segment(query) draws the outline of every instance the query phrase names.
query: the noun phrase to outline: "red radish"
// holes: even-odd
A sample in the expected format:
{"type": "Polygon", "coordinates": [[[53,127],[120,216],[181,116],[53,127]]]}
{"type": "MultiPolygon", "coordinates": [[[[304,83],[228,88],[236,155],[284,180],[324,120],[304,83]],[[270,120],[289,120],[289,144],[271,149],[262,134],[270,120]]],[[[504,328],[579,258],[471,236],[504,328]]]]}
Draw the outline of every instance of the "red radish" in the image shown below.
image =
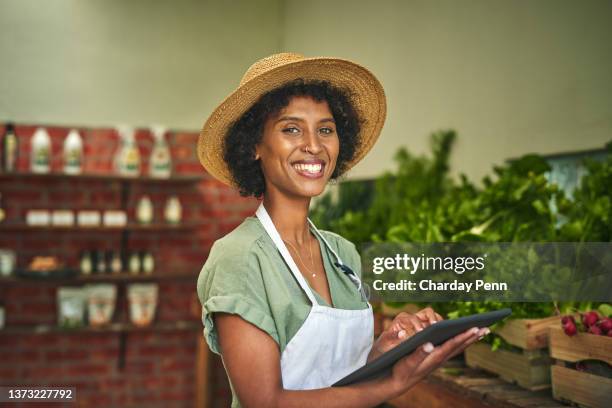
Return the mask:
{"type": "Polygon", "coordinates": [[[607,336],[610,337],[612,337],[612,330],[611,330],[607,332],[607,336]]]}
{"type": "Polygon", "coordinates": [[[570,337],[575,335],[577,332],[576,325],[572,321],[568,321],[567,323],[563,325],[563,329],[566,335],[570,336],[570,337]]]}
{"type": "Polygon", "coordinates": [[[582,316],[582,321],[583,323],[586,327],[590,327],[596,324],[599,319],[599,315],[595,311],[591,311],[586,313],[582,316]]]}
{"type": "Polygon", "coordinates": [[[568,321],[572,321],[570,322],[575,323],[574,317],[570,315],[565,315],[567,316],[563,316],[561,320],[562,324],[563,325],[565,325],[568,321]]]}
{"type": "Polygon", "coordinates": [[[602,335],[602,331],[598,326],[594,325],[592,325],[591,327],[590,325],[588,332],[595,335],[602,335]]]}
{"type": "Polygon", "coordinates": [[[611,331],[612,329],[612,318],[605,318],[607,319],[603,319],[600,323],[599,326],[602,330],[603,331],[607,333],[611,331]]]}

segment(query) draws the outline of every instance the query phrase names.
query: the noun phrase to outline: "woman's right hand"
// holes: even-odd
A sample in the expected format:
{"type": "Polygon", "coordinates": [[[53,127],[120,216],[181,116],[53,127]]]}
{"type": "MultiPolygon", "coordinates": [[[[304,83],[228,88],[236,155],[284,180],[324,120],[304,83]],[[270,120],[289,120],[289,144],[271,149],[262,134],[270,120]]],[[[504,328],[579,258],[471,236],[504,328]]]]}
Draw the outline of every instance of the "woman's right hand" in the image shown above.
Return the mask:
{"type": "Polygon", "coordinates": [[[427,343],[419,348],[409,355],[400,360],[393,366],[391,380],[393,387],[399,395],[423,379],[434,370],[439,367],[452,357],[462,352],[470,345],[477,341],[483,336],[490,332],[488,328],[483,328],[479,329],[475,327],[468,330],[448,340],[436,348],[431,343],[427,343]]]}

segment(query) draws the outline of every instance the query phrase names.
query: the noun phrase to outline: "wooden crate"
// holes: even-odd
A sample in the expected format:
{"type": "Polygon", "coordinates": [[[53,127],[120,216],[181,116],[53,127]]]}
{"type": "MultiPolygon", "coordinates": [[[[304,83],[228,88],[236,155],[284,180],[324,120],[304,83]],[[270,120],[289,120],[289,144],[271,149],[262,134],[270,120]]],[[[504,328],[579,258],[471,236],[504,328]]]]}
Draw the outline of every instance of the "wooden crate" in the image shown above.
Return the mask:
{"type": "Polygon", "coordinates": [[[517,384],[526,389],[533,391],[550,388],[550,367],[552,360],[546,351],[540,350],[523,350],[520,352],[501,350],[492,351],[490,345],[482,343],[476,343],[465,350],[465,359],[468,366],[474,368],[479,368],[497,375],[506,381],[517,384]]]}
{"type": "Polygon", "coordinates": [[[549,326],[556,324],[561,325],[559,316],[550,316],[552,317],[533,319],[510,319],[494,332],[510,344],[525,350],[534,350],[544,348],[548,346],[549,326]]]}
{"type": "Polygon", "coordinates": [[[609,407],[612,394],[612,379],[586,372],[576,370],[572,368],[566,367],[567,363],[574,363],[586,360],[598,360],[612,365],[612,337],[601,336],[584,333],[579,333],[572,337],[565,335],[561,328],[553,326],[550,329],[550,355],[557,360],[557,364],[551,367],[553,397],[558,400],[571,402],[588,407],[609,407]]]}
{"type": "Polygon", "coordinates": [[[533,319],[511,319],[493,332],[510,344],[521,349],[521,352],[502,350],[492,351],[487,344],[477,343],[466,350],[465,355],[467,365],[474,368],[480,368],[495,374],[506,381],[517,384],[524,388],[534,391],[550,387],[550,366],[553,361],[548,355],[548,351],[542,350],[548,346],[549,325],[560,325],[560,319],[557,315],[552,317],[533,319]]]}

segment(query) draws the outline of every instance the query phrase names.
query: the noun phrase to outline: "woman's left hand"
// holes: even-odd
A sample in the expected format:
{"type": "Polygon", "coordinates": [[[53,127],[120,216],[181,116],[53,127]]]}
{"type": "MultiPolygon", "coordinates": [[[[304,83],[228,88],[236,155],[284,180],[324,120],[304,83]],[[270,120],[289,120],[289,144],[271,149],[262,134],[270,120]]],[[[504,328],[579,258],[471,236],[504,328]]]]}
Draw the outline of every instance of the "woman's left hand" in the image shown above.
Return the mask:
{"type": "Polygon", "coordinates": [[[393,320],[390,326],[384,330],[374,343],[371,351],[368,357],[368,362],[376,358],[380,355],[390,350],[408,338],[432,324],[444,319],[430,307],[428,307],[413,314],[404,312],[399,313],[393,320]]]}

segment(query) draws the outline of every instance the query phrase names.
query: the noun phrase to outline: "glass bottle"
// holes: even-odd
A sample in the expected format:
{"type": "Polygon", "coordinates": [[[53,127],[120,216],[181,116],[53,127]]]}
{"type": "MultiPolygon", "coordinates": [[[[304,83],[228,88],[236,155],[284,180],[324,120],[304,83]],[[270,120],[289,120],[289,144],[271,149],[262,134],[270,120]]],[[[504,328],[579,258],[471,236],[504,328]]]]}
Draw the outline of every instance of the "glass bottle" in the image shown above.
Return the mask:
{"type": "Polygon", "coordinates": [[[150,199],[147,195],[143,195],[140,199],[137,205],[136,211],[136,215],[137,221],[141,224],[151,224],[153,217],[153,205],[150,199]]]}
{"type": "Polygon", "coordinates": [[[119,253],[120,252],[113,252],[111,255],[110,265],[110,269],[113,274],[120,274],[123,268],[121,257],[119,253]]]}
{"type": "Polygon", "coordinates": [[[83,148],[83,144],[82,139],[78,131],[73,129],[69,133],[64,142],[63,153],[64,164],[63,169],[65,174],[80,174],[82,170],[83,148]]]}
{"type": "Polygon", "coordinates": [[[134,252],[130,255],[129,260],[129,270],[130,274],[135,275],[139,274],[140,270],[140,258],[138,252],[134,252]]]}
{"type": "Polygon", "coordinates": [[[107,269],[107,265],[105,253],[105,252],[101,250],[97,252],[96,267],[96,273],[101,274],[102,274],[106,273],[107,269]]]}
{"type": "Polygon", "coordinates": [[[135,177],[140,174],[140,153],[135,140],[134,131],[132,128],[123,126],[117,129],[121,139],[121,145],[116,154],[115,161],[116,171],[120,174],[126,176],[135,177]]]}
{"type": "Polygon", "coordinates": [[[145,274],[149,275],[153,273],[155,265],[154,258],[151,252],[144,252],[142,256],[142,269],[144,273],[145,274]]]}
{"type": "Polygon", "coordinates": [[[32,137],[31,146],[31,171],[35,173],[48,173],[50,170],[50,161],[51,143],[50,138],[47,132],[44,128],[38,128],[32,137]]]}
{"type": "Polygon", "coordinates": [[[89,275],[92,273],[93,267],[92,261],[90,253],[86,251],[82,253],[80,260],[80,270],[81,274],[85,275],[89,275]]]}
{"type": "Polygon", "coordinates": [[[164,138],[166,130],[163,126],[155,126],[151,128],[154,139],[154,145],[149,164],[149,173],[152,178],[169,178],[171,173],[171,155],[165,137],[164,138]]]}
{"type": "Polygon", "coordinates": [[[19,148],[18,147],[18,139],[15,133],[14,125],[11,123],[7,123],[4,136],[2,142],[2,170],[7,173],[16,172],[16,167],[17,161],[19,148]]]}
{"type": "Polygon", "coordinates": [[[181,222],[182,214],[182,207],[179,200],[177,196],[171,196],[167,201],[165,206],[164,213],[165,220],[169,223],[174,224],[178,224],[181,222]]]}

